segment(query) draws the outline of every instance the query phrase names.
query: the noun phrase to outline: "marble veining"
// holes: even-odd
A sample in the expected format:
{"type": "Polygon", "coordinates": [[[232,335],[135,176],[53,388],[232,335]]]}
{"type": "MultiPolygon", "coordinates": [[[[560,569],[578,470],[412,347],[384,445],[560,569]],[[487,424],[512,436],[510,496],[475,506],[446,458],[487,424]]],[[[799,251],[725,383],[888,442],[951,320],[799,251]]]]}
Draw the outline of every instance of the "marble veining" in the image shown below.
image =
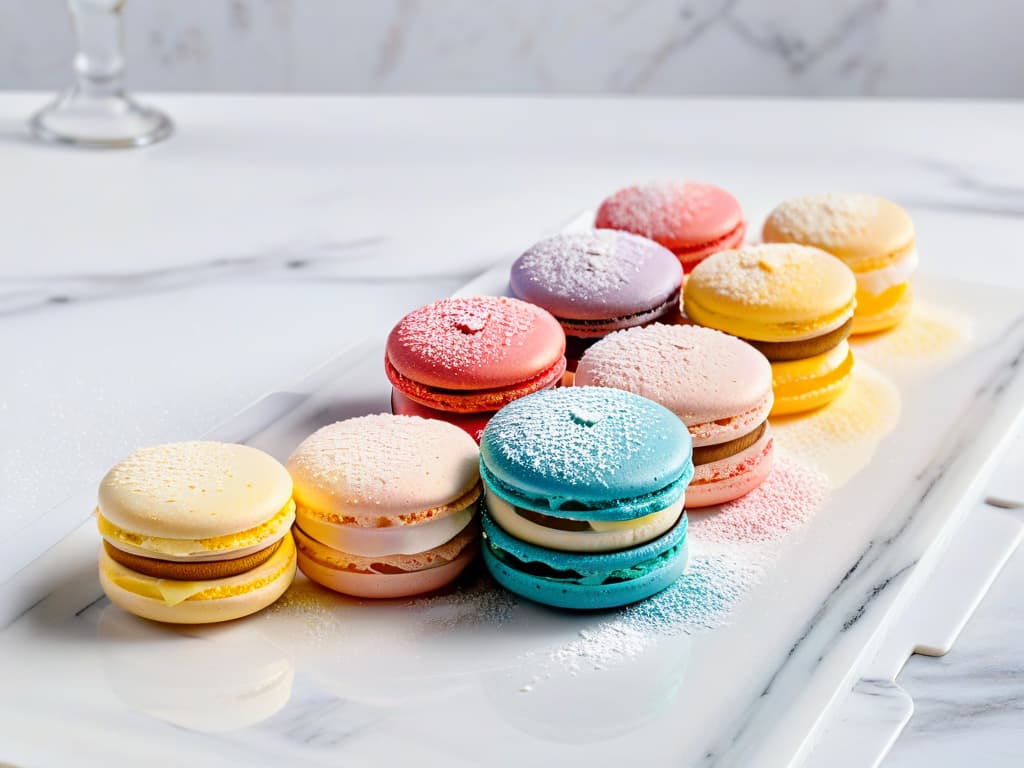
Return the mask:
{"type": "MultiPolygon", "coordinates": [[[[826,4],[789,0],[606,0],[563,0],[555,4],[541,0],[382,0],[378,2],[340,3],[331,0],[177,0],[171,5],[133,0],[126,5],[130,77],[139,88],[188,90],[718,94],[839,96],[864,95],[946,96],[1021,95],[1018,73],[1024,60],[1013,31],[1021,25],[1020,9],[1013,3],[985,0],[967,5],[934,0],[898,3],[885,0],[835,0],[826,4]]],[[[11,0],[0,10],[0,88],[53,88],[66,80],[71,39],[61,3],[11,0]]]]}

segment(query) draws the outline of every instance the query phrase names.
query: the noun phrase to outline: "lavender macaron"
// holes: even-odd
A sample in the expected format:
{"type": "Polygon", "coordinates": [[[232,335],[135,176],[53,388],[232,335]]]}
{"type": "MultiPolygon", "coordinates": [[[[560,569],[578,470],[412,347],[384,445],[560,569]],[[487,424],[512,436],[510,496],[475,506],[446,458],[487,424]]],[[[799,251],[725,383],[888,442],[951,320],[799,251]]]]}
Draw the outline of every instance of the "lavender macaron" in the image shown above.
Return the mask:
{"type": "Polygon", "coordinates": [[[538,242],[516,260],[511,269],[510,288],[515,296],[546,309],[561,323],[567,338],[566,356],[571,371],[589,346],[613,331],[645,325],[656,321],[669,322],[678,314],[683,270],[673,252],[646,238],[615,230],[596,229],[555,235],[538,242]]]}

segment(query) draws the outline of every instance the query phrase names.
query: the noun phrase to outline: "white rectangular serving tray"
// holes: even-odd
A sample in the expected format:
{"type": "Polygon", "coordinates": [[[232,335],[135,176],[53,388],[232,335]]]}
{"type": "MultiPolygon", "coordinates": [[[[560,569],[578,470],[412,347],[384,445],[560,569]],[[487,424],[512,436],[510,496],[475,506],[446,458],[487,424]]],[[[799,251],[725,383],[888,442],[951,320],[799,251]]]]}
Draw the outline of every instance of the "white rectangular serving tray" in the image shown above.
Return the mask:
{"type": "MultiPolygon", "coordinates": [[[[91,490],[50,513],[81,525],[39,557],[4,542],[5,579],[0,591],[0,658],[0,763],[102,765],[143,762],[147,765],[396,764],[497,765],[791,766],[805,761],[821,734],[826,717],[846,696],[887,635],[897,636],[902,657],[926,641],[901,622],[945,551],[962,541],[955,534],[1024,414],[1024,306],[1020,296],[985,287],[922,278],[915,285],[919,305],[936,309],[968,335],[943,356],[917,359],[880,339],[857,346],[858,359],[887,380],[898,401],[893,429],[878,439],[851,438],[821,461],[843,483],[808,524],[781,540],[777,560],[732,610],[725,625],[644,639],[642,648],[596,666],[580,645],[599,637],[608,615],[555,612],[509,598],[478,576],[458,592],[422,600],[363,603],[331,595],[299,578],[286,600],[253,618],[221,626],[173,629],[124,615],[101,596],[95,563],[99,539],[90,518],[91,490]]],[[[248,442],[284,460],[306,435],[335,419],[388,410],[389,387],[383,372],[383,328],[371,340],[348,350],[291,389],[271,394],[224,425],[212,437],[248,442]]],[[[465,286],[459,295],[506,293],[509,262],[503,262],[465,286]]],[[[1006,526],[988,556],[1001,562],[1021,533],[1006,526]]],[[[984,563],[972,577],[983,590],[995,565],[984,563]]],[[[776,436],[783,450],[799,431],[784,424],[776,436]]]]}

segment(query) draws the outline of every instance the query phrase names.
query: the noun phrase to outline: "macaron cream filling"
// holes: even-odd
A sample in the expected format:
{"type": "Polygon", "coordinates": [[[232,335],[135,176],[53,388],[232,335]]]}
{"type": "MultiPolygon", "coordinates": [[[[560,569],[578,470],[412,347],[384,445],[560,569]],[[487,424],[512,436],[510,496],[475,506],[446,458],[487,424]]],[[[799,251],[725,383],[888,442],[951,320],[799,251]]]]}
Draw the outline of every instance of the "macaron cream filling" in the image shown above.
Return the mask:
{"type": "Polygon", "coordinates": [[[476,513],[483,488],[478,481],[472,489],[450,505],[443,515],[413,524],[371,528],[348,524],[338,524],[325,519],[312,510],[300,506],[297,516],[297,526],[314,539],[350,555],[365,557],[379,557],[388,555],[420,553],[437,547],[453,538],[469,525],[476,513]]]}
{"type": "Polygon", "coordinates": [[[114,560],[103,550],[100,555],[100,569],[101,579],[106,579],[122,589],[137,595],[159,601],[169,606],[177,605],[186,601],[201,601],[234,597],[256,591],[285,576],[289,570],[294,570],[295,560],[295,547],[290,536],[283,539],[271,558],[256,568],[228,578],[213,580],[180,580],[160,578],[143,574],[128,568],[114,560]]]}
{"type": "Polygon", "coordinates": [[[573,520],[553,517],[515,507],[494,494],[488,494],[485,501],[487,511],[495,522],[514,537],[537,546],[573,552],[606,552],[637,546],[657,538],[673,527],[683,513],[684,498],[680,498],[668,508],[634,520],[622,521],[573,520]]]}
{"type": "Polygon", "coordinates": [[[427,550],[399,556],[392,555],[379,559],[373,556],[366,557],[340,551],[315,540],[300,528],[295,528],[295,542],[300,554],[323,567],[360,574],[388,575],[423,571],[444,566],[454,561],[476,541],[479,528],[476,524],[466,527],[449,540],[427,550]]]}
{"type": "Polygon", "coordinates": [[[291,498],[272,518],[261,524],[243,531],[219,536],[195,540],[159,537],[133,533],[118,527],[104,517],[101,510],[97,509],[97,526],[102,537],[120,550],[141,556],[167,560],[186,560],[191,561],[231,559],[246,556],[265,548],[286,535],[295,519],[295,502],[291,498]]]}
{"type": "Polygon", "coordinates": [[[890,288],[906,283],[915,271],[919,263],[919,252],[913,244],[895,256],[892,263],[877,269],[855,272],[855,276],[858,290],[873,295],[878,295],[890,288]]]}
{"type": "Polygon", "coordinates": [[[558,512],[558,517],[573,520],[587,521],[598,518],[608,521],[619,521],[632,520],[656,513],[669,507],[684,495],[686,487],[693,475],[692,463],[688,462],[682,475],[666,486],[654,492],[612,502],[604,501],[582,501],[578,499],[553,495],[530,497],[497,478],[482,461],[480,471],[489,494],[494,493],[513,506],[541,513],[558,512]]]}

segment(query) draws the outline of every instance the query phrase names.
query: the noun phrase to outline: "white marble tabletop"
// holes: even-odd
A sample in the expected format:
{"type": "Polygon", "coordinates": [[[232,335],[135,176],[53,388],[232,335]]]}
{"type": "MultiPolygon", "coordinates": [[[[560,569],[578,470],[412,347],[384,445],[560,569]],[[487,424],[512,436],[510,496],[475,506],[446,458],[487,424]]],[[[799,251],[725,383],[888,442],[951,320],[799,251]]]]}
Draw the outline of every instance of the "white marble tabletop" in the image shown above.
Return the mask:
{"type": "MultiPolygon", "coordinates": [[[[1024,131],[1024,104],[972,102],[831,102],[446,98],[159,97],[180,126],[173,141],[144,151],[102,154],[39,146],[27,140],[23,122],[44,94],[0,96],[0,204],[6,237],[0,256],[0,353],[8,363],[0,382],[0,504],[5,540],[68,496],[92,485],[111,463],[137,445],[199,435],[269,390],[280,388],[367,335],[381,337],[404,311],[450,292],[502,255],[517,252],[620,185],[651,178],[692,177],[720,183],[741,198],[756,231],[765,212],[783,197],[814,190],[854,189],[884,194],[905,204],[916,220],[924,270],[981,282],[1024,286],[1024,164],[1018,142],[1024,131]]],[[[918,705],[886,766],[962,765],[972,757],[991,767],[1017,765],[1024,745],[1020,646],[1024,601],[1016,587],[1024,575],[1024,551],[1014,557],[953,652],[943,659],[912,658],[900,680],[918,705]]],[[[1017,475],[1024,453],[1020,447],[998,483],[1003,496],[1024,497],[1017,475]]]]}

